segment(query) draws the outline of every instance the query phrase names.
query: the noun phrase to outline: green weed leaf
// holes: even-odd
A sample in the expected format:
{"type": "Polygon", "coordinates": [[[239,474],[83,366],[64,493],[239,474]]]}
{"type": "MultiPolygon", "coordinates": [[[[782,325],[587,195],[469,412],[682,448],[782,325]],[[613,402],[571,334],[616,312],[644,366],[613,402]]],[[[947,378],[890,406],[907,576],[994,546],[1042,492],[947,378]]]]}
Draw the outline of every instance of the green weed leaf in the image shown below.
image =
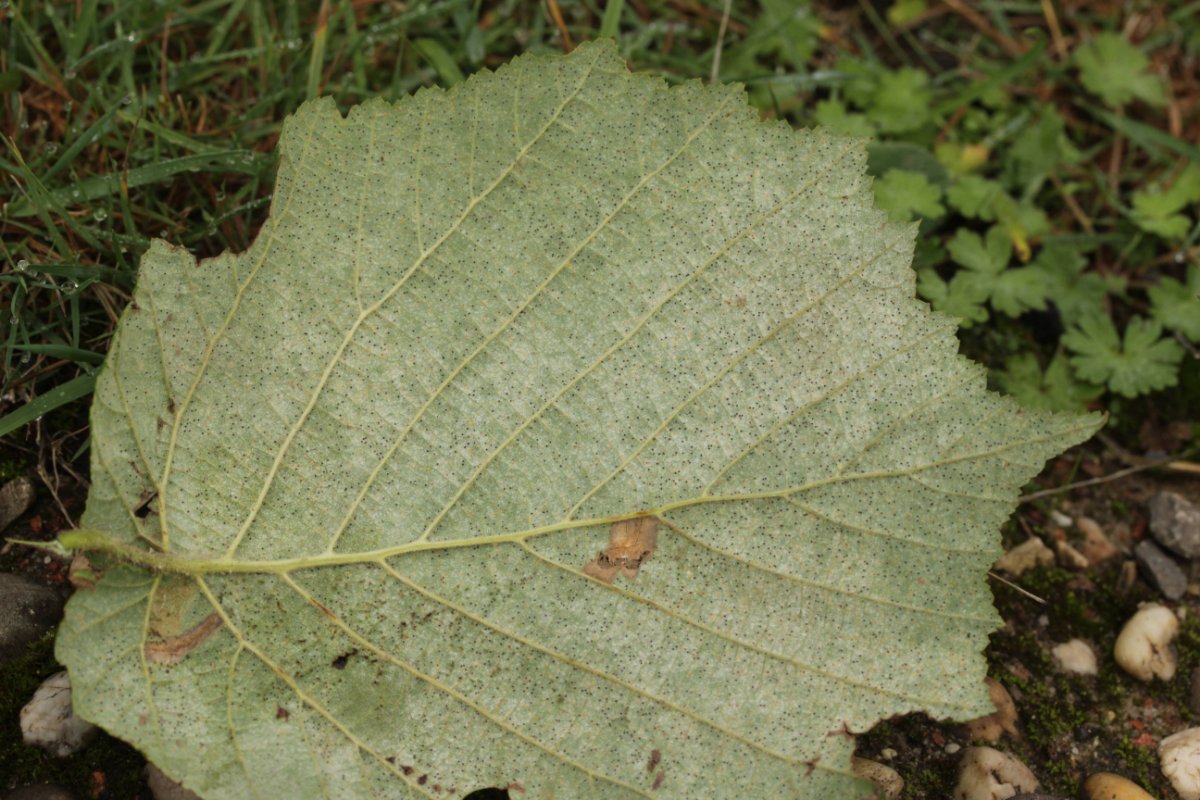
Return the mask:
{"type": "Polygon", "coordinates": [[[1157,188],[1134,192],[1132,197],[1133,219],[1142,229],[1167,239],[1180,240],[1186,237],[1193,224],[1192,220],[1182,212],[1191,208],[1200,200],[1200,165],[1190,163],[1179,175],[1168,190],[1157,188]]]}
{"type": "Polygon", "coordinates": [[[1167,328],[1178,331],[1192,341],[1200,344],[1200,268],[1190,265],[1187,271],[1186,285],[1170,277],[1163,277],[1158,284],[1148,289],[1153,316],[1167,328]]]}
{"type": "Polygon", "coordinates": [[[867,108],[867,117],[882,131],[888,133],[903,133],[915,130],[931,121],[932,94],[929,85],[928,75],[923,71],[911,68],[902,68],[897,70],[883,72],[878,75],[874,96],[867,108]]]}
{"type": "Polygon", "coordinates": [[[957,177],[952,185],[947,191],[947,200],[952,207],[968,218],[975,218],[992,222],[995,218],[993,205],[997,197],[1003,194],[1003,188],[998,182],[975,175],[968,174],[957,177]]]}
{"type": "Polygon", "coordinates": [[[892,169],[874,183],[874,193],[877,206],[886,211],[893,222],[905,222],[911,220],[915,214],[930,219],[941,217],[946,210],[940,201],[942,193],[939,187],[930,183],[924,174],[900,169],[892,169]]]}
{"type": "Polygon", "coordinates": [[[1052,108],[1044,111],[1036,123],[1026,128],[1017,136],[1008,155],[1008,165],[1012,175],[1012,185],[1023,187],[1034,181],[1042,179],[1062,163],[1070,163],[1078,158],[1078,153],[1067,137],[1063,118],[1052,108]]]}
{"type": "Polygon", "coordinates": [[[122,316],[96,387],[92,416],[92,479],[83,530],[62,535],[62,546],[88,550],[103,579],[70,600],[56,650],[70,671],[76,712],[134,743],[170,775],[207,798],[438,798],[509,785],[523,798],[858,798],[868,790],[848,770],[853,738],[834,734],[915,709],[962,719],[990,712],[982,651],[999,620],[985,575],[1020,487],[1054,454],[1092,434],[1101,419],[1027,410],[986,390],[984,370],[959,356],[954,323],[914,298],[911,225],[892,225],[873,205],[862,142],[758,121],[740,89],[633,76],[611,43],[579,46],[569,57],[522,56],[504,68],[392,103],[371,100],[342,117],[330,99],[305,104],[284,125],[271,215],[249,251],[197,263],[187,251],[156,241],[144,257],[133,302],[122,316]]]}
{"type": "MultiPolygon", "coordinates": [[[[967,270],[955,275],[947,287],[940,306],[936,301],[934,306],[951,313],[951,308],[965,310],[966,304],[980,304],[989,301],[996,310],[1014,317],[1030,310],[1045,308],[1047,287],[1042,271],[1029,267],[1007,269],[1012,257],[1013,244],[1005,230],[999,225],[991,227],[984,238],[963,228],[959,229],[947,245],[947,249],[952,259],[967,270]]],[[[963,317],[974,322],[986,321],[986,313],[971,312],[963,317]]]]}
{"type": "Polygon", "coordinates": [[[1162,81],[1158,76],[1148,72],[1149,60],[1142,52],[1118,33],[1105,32],[1080,45],[1072,55],[1084,86],[1111,107],[1120,107],[1136,99],[1160,107],[1166,102],[1165,92],[1162,81]]]}
{"type": "Polygon", "coordinates": [[[1056,243],[1044,246],[1030,266],[1040,272],[1047,298],[1053,301],[1065,325],[1070,326],[1078,323],[1104,306],[1107,295],[1123,293],[1125,287],[1125,279],[1115,275],[1103,275],[1093,271],[1085,271],[1088,263],[1087,258],[1078,248],[1067,244],[1056,243]]]}
{"type": "Polygon", "coordinates": [[[1024,407],[1066,412],[1079,411],[1087,403],[1100,397],[1105,387],[1081,382],[1074,377],[1066,355],[1057,353],[1043,372],[1035,356],[1031,353],[1020,353],[1009,359],[1004,370],[996,374],[997,384],[1006,392],[1013,395],[1024,407]]]}
{"type": "Polygon", "coordinates": [[[969,271],[961,271],[945,281],[932,269],[922,269],[918,276],[918,290],[921,296],[928,300],[935,309],[957,319],[961,327],[966,328],[987,321],[989,314],[985,305],[991,293],[991,276],[969,271]]]}
{"type": "Polygon", "coordinates": [[[1097,384],[1104,383],[1113,391],[1127,397],[1133,397],[1175,385],[1184,350],[1175,341],[1162,337],[1162,328],[1158,321],[1135,317],[1127,325],[1123,342],[1109,317],[1096,313],[1084,318],[1062,337],[1062,343],[1076,354],[1069,360],[1082,380],[1097,384]]]}
{"type": "Polygon", "coordinates": [[[842,102],[832,99],[828,99],[817,102],[814,112],[814,120],[820,125],[847,136],[870,137],[876,133],[875,128],[862,113],[849,111],[842,102]]]}
{"type": "Polygon", "coordinates": [[[995,275],[1003,271],[1010,261],[1012,254],[1012,243],[999,226],[994,226],[987,231],[986,239],[964,228],[959,228],[947,245],[947,250],[954,261],[968,269],[984,275],[995,275]]]}

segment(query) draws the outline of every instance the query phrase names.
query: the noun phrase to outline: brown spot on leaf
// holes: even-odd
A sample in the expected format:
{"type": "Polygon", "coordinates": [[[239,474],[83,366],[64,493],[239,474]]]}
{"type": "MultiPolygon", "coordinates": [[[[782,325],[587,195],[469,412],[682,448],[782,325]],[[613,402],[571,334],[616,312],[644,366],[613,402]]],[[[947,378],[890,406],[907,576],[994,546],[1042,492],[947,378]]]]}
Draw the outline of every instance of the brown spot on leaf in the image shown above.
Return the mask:
{"type": "Polygon", "coordinates": [[[659,750],[653,749],[650,754],[646,768],[647,772],[652,773],[661,761],[661,754],[659,750]]]}
{"type": "Polygon", "coordinates": [[[511,790],[515,790],[521,793],[521,794],[525,794],[525,787],[518,782],[513,781],[507,786],[505,788],[506,791],[511,790]]]}
{"type": "Polygon", "coordinates": [[[853,731],[851,730],[848,722],[843,721],[840,728],[829,731],[826,735],[830,737],[835,736],[845,736],[852,739],[855,735],[853,731]]]}
{"type": "Polygon", "coordinates": [[[153,643],[147,643],[144,648],[146,660],[150,663],[161,664],[176,664],[207,640],[223,623],[219,615],[214,611],[192,628],[181,635],[153,643]]]}
{"type": "Polygon", "coordinates": [[[665,779],[665,775],[664,771],[660,770],[655,777],[652,786],[652,790],[658,790],[662,785],[665,779]]]}
{"type": "Polygon", "coordinates": [[[337,618],[333,612],[326,606],[314,598],[310,597],[309,596],[308,601],[323,613],[331,619],[337,620],[337,618]]]}
{"type": "Polygon", "coordinates": [[[285,721],[289,719],[289,713],[286,709],[279,705],[276,712],[276,719],[283,720],[285,721]]]}
{"type": "Polygon", "coordinates": [[[658,520],[653,517],[639,517],[614,523],[610,529],[609,546],[583,567],[583,574],[611,584],[617,575],[629,578],[635,578],[641,565],[651,557],[656,547],[658,520]]]}
{"type": "Polygon", "coordinates": [[[428,774],[421,774],[417,779],[417,784],[424,786],[428,779],[428,774]]]}
{"type": "Polygon", "coordinates": [[[406,765],[401,765],[400,769],[403,773],[406,776],[410,775],[414,772],[414,768],[410,766],[406,765]]]}
{"type": "Polygon", "coordinates": [[[805,777],[811,777],[821,757],[822,756],[816,756],[815,758],[803,762],[806,767],[805,777]]]}

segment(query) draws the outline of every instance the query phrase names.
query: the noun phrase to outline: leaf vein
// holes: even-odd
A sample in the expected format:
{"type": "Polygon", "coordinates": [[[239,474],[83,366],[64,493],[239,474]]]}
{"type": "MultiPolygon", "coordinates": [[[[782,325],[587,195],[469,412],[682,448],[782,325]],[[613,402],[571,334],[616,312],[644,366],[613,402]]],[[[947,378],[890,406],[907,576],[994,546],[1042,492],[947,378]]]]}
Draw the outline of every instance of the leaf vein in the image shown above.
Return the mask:
{"type": "Polygon", "coordinates": [[[595,65],[594,61],[571,94],[561,103],[552,116],[524,146],[518,154],[481,194],[471,199],[456,221],[426,249],[422,249],[415,261],[381,297],[358,315],[322,372],[303,411],[285,436],[265,476],[263,485],[242,525],[227,549],[227,554],[232,556],[240,545],[265,501],[291,444],[310,415],[349,343],[353,340],[364,321],[372,316],[396,295],[409,279],[461,226],[474,209],[511,175],[522,158],[544,135],[572,101],[582,90],[595,65]]]}

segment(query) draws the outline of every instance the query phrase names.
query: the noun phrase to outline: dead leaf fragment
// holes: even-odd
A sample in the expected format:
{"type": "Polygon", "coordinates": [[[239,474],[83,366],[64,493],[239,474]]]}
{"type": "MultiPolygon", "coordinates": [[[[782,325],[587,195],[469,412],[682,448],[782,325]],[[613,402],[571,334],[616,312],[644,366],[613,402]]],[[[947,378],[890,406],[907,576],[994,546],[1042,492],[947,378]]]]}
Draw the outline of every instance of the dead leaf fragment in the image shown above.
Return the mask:
{"type": "Polygon", "coordinates": [[[95,568],[87,557],[81,552],[76,552],[73,557],[68,569],[68,580],[76,589],[87,590],[94,589],[96,584],[103,575],[103,571],[95,568]]]}
{"type": "Polygon", "coordinates": [[[150,663],[174,665],[178,663],[207,639],[223,624],[219,614],[213,612],[184,634],[158,642],[145,644],[145,659],[150,663]]]}
{"type": "Polygon", "coordinates": [[[636,578],[640,565],[650,558],[656,547],[658,520],[653,517],[640,517],[614,523],[610,529],[609,546],[582,568],[584,574],[610,584],[618,574],[627,578],[636,578]]]}

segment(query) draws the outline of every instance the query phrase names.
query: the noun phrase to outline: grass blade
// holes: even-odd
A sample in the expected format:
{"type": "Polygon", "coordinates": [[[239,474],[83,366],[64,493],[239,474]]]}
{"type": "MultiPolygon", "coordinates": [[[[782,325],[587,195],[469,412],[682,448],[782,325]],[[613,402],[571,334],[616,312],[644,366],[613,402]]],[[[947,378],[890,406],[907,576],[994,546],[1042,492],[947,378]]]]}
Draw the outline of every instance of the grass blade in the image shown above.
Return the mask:
{"type": "Polygon", "coordinates": [[[433,67],[446,87],[452,86],[465,80],[463,74],[457,64],[440,43],[435,40],[427,38],[421,38],[413,41],[413,46],[421,56],[425,58],[433,67]]]}
{"type": "Polygon", "coordinates": [[[0,437],[6,436],[22,427],[26,424],[66,404],[89,394],[94,390],[95,375],[81,375],[38,396],[20,408],[0,418],[0,437]]]}
{"type": "Polygon", "coordinates": [[[611,37],[616,38],[619,32],[620,20],[624,5],[624,0],[609,0],[606,5],[603,14],[600,27],[597,33],[597,38],[611,37]]]}

